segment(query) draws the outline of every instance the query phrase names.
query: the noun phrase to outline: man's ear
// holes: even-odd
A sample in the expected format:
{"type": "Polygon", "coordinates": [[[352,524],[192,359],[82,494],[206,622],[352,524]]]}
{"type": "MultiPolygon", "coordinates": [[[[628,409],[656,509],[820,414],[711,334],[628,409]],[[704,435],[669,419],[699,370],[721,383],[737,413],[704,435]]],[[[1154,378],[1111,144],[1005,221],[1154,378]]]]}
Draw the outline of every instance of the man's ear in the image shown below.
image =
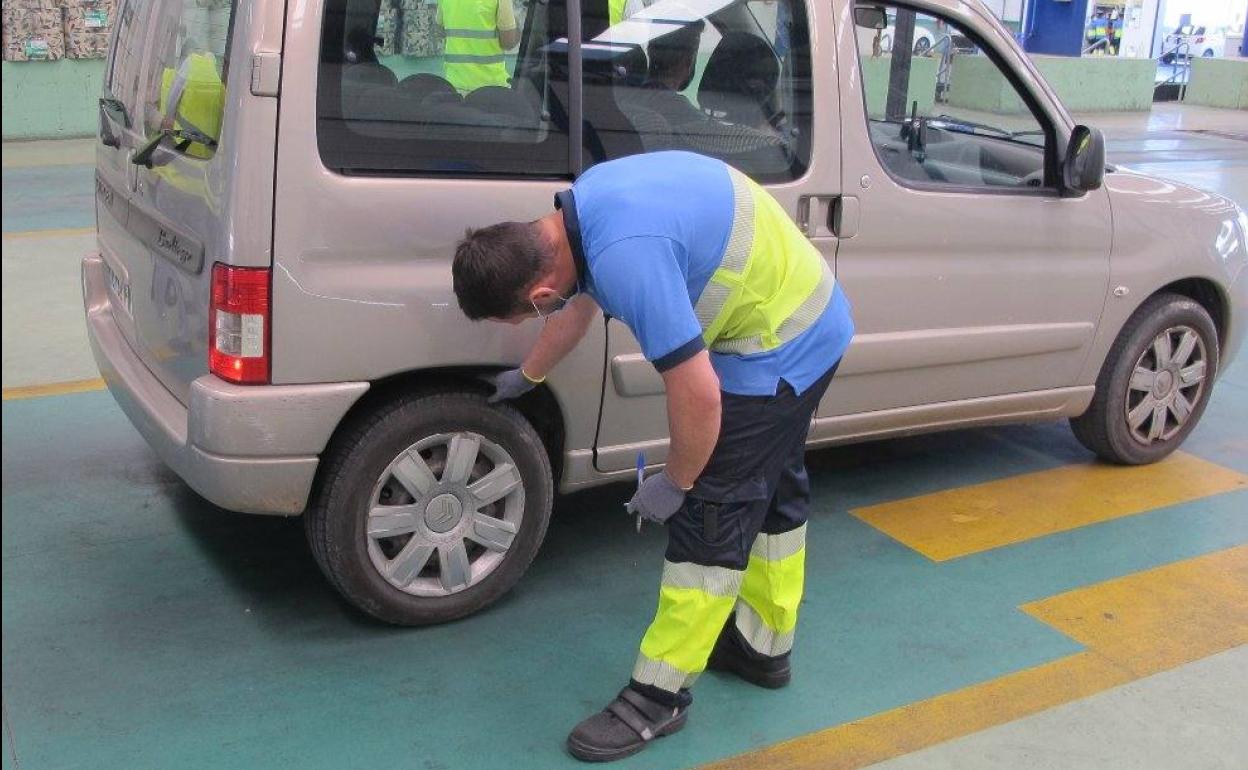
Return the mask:
{"type": "Polygon", "coordinates": [[[528,292],[528,298],[533,302],[538,303],[549,300],[558,295],[557,291],[551,287],[540,282],[532,287],[528,292]]]}

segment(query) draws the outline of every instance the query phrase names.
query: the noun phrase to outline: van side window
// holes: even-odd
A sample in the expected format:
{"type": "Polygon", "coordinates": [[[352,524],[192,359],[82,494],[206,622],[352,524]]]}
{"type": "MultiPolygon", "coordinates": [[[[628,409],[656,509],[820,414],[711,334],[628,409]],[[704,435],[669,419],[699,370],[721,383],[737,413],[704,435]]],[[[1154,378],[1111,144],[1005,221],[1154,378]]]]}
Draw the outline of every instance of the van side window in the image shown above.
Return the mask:
{"type": "Polygon", "coordinates": [[[551,43],[567,33],[562,3],[503,0],[326,0],[318,78],[317,135],[321,158],[327,167],[343,173],[423,174],[562,177],[569,176],[566,55],[553,56],[551,43]]]}
{"type": "Polygon", "coordinates": [[[159,4],[153,20],[155,24],[144,99],[144,124],[149,137],[166,128],[176,129],[178,133],[172,146],[191,157],[203,159],[212,157],[219,141],[225,102],[225,88],[234,4],[231,0],[172,0],[159,4]]]}
{"type": "Polygon", "coordinates": [[[584,109],[586,124],[586,164],[646,151],[685,149],[720,158],[761,181],[779,182],[799,178],[809,163],[811,122],[809,37],[804,0],[714,0],[690,4],[677,0],[583,0],[584,109]]]}
{"type": "Polygon", "coordinates": [[[859,2],[856,7],[856,35],[864,97],[872,144],[882,165],[897,179],[923,187],[988,188],[995,190],[1023,190],[1052,187],[1054,183],[1047,172],[1054,142],[1048,121],[1039,119],[997,62],[955,23],[888,3],[859,2]]]}

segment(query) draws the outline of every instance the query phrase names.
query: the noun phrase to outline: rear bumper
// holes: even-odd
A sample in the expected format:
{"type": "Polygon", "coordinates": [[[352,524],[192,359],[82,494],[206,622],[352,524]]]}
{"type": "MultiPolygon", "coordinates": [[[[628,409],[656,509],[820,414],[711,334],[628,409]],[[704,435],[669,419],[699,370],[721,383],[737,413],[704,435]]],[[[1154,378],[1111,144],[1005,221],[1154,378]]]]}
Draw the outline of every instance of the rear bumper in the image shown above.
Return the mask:
{"type": "Polygon", "coordinates": [[[101,258],[93,254],[83,260],[82,273],[88,337],[102,377],[121,408],[159,457],[198,493],[218,506],[239,512],[288,515],[302,513],[308,499],[320,455],[344,415],[368,388],[368,383],[266,386],[235,386],[208,374],[192,382],[188,405],[181,403],[141,361],[114,321],[106,292],[106,283],[101,258]]]}

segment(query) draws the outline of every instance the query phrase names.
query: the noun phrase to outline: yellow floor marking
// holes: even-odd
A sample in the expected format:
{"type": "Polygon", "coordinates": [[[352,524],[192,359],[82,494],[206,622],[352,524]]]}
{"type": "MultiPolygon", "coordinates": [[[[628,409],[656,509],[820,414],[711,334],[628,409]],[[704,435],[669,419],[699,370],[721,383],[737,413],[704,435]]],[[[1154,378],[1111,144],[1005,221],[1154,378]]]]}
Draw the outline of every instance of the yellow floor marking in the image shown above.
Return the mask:
{"type": "Polygon", "coordinates": [[[1248,642],[1248,544],[1149,570],[1023,605],[1020,609],[1109,659],[1136,678],[1165,670],[1248,642]]]}
{"type": "Polygon", "coordinates": [[[857,509],[852,514],[934,561],[948,560],[1063,531],[1234,490],[1248,488],[1248,476],[1185,453],[1177,453],[1156,465],[1128,467],[1094,464],[1067,466],[857,509]]]}
{"type": "Polygon", "coordinates": [[[96,228],[92,227],[84,228],[65,228],[8,232],[3,233],[3,241],[78,236],[88,235],[96,233],[96,228]]]}
{"type": "Polygon", "coordinates": [[[3,388],[3,401],[18,400],[103,390],[106,386],[102,378],[91,379],[27,386],[3,388]]]}
{"type": "Polygon", "coordinates": [[[1161,671],[1248,643],[1248,545],[1244,545],[1083,588],[1023,606],[1023,610],[1088,646],[1086,651],[1016,673],[704,766],[703,770],[853,770],[1018,719],[1161,671]]]}

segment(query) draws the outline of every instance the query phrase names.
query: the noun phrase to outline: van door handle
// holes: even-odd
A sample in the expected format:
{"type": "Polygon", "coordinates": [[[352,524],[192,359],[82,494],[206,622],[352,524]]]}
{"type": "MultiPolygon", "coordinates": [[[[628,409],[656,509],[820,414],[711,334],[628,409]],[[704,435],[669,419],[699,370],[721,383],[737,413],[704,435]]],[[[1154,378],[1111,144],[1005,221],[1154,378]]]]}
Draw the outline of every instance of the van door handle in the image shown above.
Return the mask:
{"type": "Polygon", "coordinates": [[[839,196],[834,203],[832,211],[832,230],[836,237],[843,239],[853,238],[858,233],[860,217],[859,200],[856,196],[839,196]]]}
{"type": "Polygon", "coordinates": [[[840,196],[820,195],[807,195],[799,198],[797,223],[802,232],[809,238],[826,238],[835,236],[832,226],[832,219],[833,203],[840,196]]]}

